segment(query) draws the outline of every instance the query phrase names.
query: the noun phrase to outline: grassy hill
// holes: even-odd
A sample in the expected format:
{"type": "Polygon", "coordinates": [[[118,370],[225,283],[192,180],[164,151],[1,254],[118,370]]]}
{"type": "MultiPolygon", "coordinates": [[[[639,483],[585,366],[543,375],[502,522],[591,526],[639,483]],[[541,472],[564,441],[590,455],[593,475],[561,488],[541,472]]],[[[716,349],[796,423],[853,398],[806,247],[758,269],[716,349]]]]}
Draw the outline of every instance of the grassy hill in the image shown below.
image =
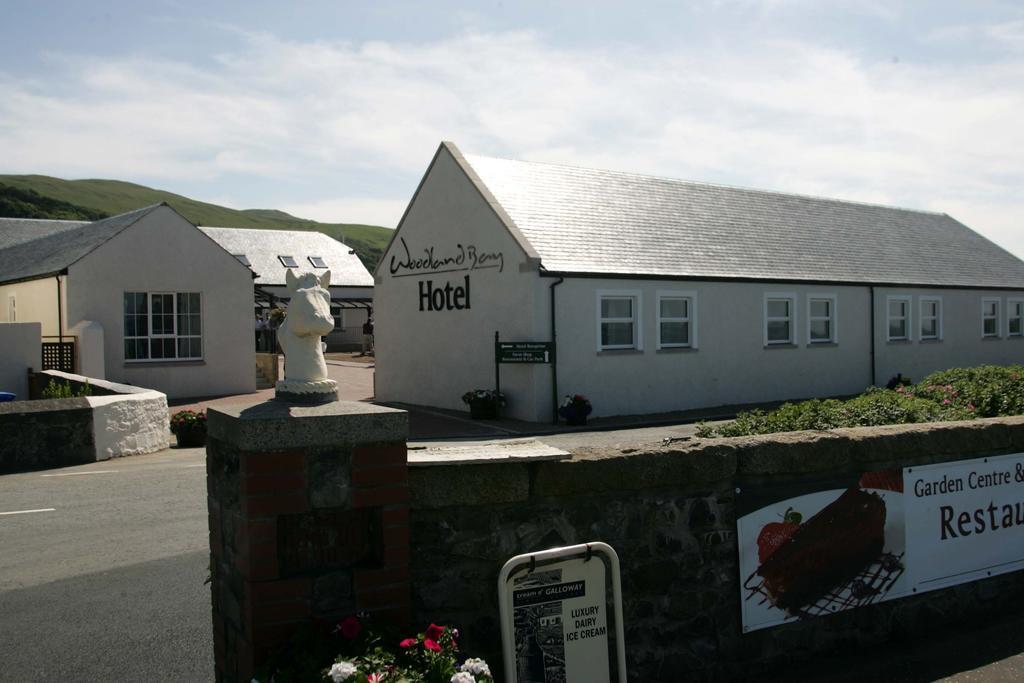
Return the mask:
{"type": "Polygon", "coordinates": [[[195,200],[172,193],[122,181],[97,179],[69,180],[39,175],[0,175],[0,215],[39,218],[77,218],[83,220],[94,220],[102,215],[113,215],[161,202],[166,202],[193,223],[206,226],[266,229],[313,230],[322,232],[351,246],[371,272],[381,257],[393,231],[383,227],[359,224],[325,223],[299,218],[278,210],[260,209],[238,210],[195,200]]]}

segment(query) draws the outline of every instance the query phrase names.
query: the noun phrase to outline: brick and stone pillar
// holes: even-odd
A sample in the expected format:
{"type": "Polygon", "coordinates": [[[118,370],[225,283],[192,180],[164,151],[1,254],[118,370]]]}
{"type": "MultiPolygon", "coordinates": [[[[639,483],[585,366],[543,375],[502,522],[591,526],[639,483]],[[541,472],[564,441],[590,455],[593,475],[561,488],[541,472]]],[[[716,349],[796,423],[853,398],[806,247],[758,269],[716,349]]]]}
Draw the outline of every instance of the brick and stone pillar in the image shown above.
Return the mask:
{"type": "Polygon", "coordinates": [[[253,671],[275,647],[287,640],[298,629],[317,619],[338,619],[362,609],[407,627],[411,611],[409,523],[406,446],[408,419],[406,412],[357,402],[336,402],[309,407],[271,400],[263,403],[208,409],[207,474],[216,680],[249,682],[253,671]]]}

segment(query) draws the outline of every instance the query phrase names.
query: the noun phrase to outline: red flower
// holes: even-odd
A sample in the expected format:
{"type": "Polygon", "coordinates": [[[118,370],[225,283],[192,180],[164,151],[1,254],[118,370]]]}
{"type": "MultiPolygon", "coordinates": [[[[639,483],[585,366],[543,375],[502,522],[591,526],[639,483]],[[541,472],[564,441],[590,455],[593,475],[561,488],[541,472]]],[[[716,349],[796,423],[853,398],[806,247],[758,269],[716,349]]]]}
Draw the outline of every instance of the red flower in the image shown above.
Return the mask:
{"type": "Polygon", "coordinates": [[[437,642],[429,638],[425,638],[423,643],[425,648],[437,652],[441,652],[442,648],[437,642]]]}
{"type": "Polygon", "coordinates": [[[426,629],[425,638],[434,641],[439,641],[444,632],[445,627],[431,623],[429,627],[426,629]]]}
{"type": "Polygon", "coordinates": [[[340,623],[340,630],[343,637],[348,640],[352,640],[356,638],[362,630],[362,626],[359,620],[353,616],[349,616],[340,623]]]}
{"type": "Polygon", "coordinates": [[[404,649],[408,649],[414,647],[418,644],[418,640],[415,638],[408,638],[403,640],[399,644],[399,646],[404,649]]]}

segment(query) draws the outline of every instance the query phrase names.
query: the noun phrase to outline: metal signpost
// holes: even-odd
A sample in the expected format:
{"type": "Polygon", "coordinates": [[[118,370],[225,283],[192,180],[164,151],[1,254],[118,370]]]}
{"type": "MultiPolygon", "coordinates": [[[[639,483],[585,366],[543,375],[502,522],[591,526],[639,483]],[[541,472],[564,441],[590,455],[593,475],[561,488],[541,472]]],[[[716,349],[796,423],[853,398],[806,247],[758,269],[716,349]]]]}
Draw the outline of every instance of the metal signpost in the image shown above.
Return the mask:
{"type": "Polygon", "coordinates": [[[554,342],[534,342],[530,341],[512,342],[500,342],[499,332],[496,330],[494,338],[495,362],[495,391],[500,394],[500,367],[502,363],[527,364],[550,364],[552,369],[553,401],[557,405],[556,351],[554,342]]]}
{"type": "Polygon", "coordinates": [[[619,562],[614,549],[601,541],[515,556],[506,563],[499,574],[498,587],[505,679],[510,683],[546,683],[554,681],[597,683],[610,683],[611,677],[608,643],[608,598],[606,588],[606,563],[611,570],[612,604],[614,615],[617,677],[618,683],[626,683],[625,647],[619,562]]]}

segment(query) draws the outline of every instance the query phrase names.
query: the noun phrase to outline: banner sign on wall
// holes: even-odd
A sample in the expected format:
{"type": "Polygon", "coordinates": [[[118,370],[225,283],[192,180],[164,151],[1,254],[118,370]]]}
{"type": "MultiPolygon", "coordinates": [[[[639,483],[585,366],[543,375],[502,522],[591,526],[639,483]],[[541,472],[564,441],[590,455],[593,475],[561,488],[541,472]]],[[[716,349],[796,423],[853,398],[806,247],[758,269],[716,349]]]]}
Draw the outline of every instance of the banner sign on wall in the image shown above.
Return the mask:
{"type": "Polygon", "coordinates": [[[737,497],[738,532],[744,631],[750,631],[790,621],[824,615],[1024,568],[1024,454],[1011,455],[876,472],[809,483],[769,487],[740,487],[737,497]]]}
{"type": "Polygon", "coordinates": [[[508,561],[500,573],[498,583],[505,671],[506,679],[520,683],[563,683],[570,681],[610,683],[609,635],[609,604],[606,586],[606,560],[611,564],[619,680],[624,682],[625,671],[620,582],[617,557],[612,549],[604,543],[591,543],[517,556],[508,561]]]}

